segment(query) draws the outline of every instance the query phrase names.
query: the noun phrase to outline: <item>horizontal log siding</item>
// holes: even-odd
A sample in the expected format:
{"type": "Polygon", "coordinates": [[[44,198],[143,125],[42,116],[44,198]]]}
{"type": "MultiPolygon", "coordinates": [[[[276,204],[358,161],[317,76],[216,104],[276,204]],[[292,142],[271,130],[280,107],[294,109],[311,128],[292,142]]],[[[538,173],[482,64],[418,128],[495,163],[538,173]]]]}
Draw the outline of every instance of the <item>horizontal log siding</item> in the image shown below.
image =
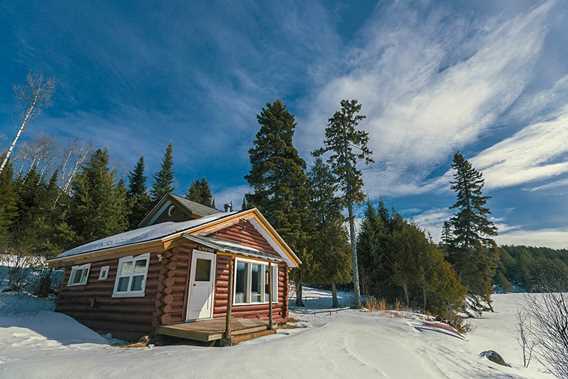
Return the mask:
{"type": "Polygon", "coordinates": [[[211,236],[215,238],[236,242],[244,246],[251,247],[264,252],[273,254],[274,256],[278,256],[278,254],[259,232],[256,229],[249,221],[242,220],[238,223],[215,232],[211,236]]]}
{"type": "MultiPolygon", "coordinates": [[[[214,317],[225,317],[226,313],[228,297],[229,263],[230,257],[223,255],[217,255],[216,276],[214,306],[214,317]]],[[[283,263],[279,265],[278,300],[278,304],[273,304],[273,320],[278,323],[286,321],[288,315],[287,306],[288,308],[287,293],[287,266],[283,263]]],[[[252,304],[248,305],[235,305],[232,309],[232,316],[236,317],[260,319],[268,319],[269,315],[269,308],[268,304],[252,304]]]]}
{"type": "Polygon", "coordinates": [[[56,311],[62,312],[76,319],[87,326],[101,333],[111,333],[113,337],[130,340],[138,338],[143,335],[151,334],[156,323],[155,318],[156,311],[155,306],[159,285],[160,263],[156,254],[151,254],[148,274],[146,279],[145,296],[133,298],[113,298],[112,295],[117,272],[118,258],[91,263],[87,284],[76,286],[67,286],[68,280],[72,266],[65,266],[64,280],[58,294],[56,305],[56,311]],[[98,280],[100,269],[104,266],[110,266],[107,280],[98,280]]]}

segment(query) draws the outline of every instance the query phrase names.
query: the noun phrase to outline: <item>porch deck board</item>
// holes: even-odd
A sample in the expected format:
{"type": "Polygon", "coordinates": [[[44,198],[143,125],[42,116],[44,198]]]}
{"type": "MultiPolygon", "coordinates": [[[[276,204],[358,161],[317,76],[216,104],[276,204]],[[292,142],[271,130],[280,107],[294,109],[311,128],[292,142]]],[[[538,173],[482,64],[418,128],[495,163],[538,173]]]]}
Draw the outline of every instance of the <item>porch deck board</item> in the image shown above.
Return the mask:
{"type": "MultiPolygon", "coordinates": [[[[163,335],[193,340],[204,342],[208,342],[222,339],[225,329],[225,318],[215,318],[217,319],[203,320],[163,326],[158,327],[157,333],[163,335]]],[[[264,331],[268,329],[268,325],[267,321],[261,320],[238,318],[231,319],[231,336],[241,336],[247,334],[252,334],[264,331]]]]}

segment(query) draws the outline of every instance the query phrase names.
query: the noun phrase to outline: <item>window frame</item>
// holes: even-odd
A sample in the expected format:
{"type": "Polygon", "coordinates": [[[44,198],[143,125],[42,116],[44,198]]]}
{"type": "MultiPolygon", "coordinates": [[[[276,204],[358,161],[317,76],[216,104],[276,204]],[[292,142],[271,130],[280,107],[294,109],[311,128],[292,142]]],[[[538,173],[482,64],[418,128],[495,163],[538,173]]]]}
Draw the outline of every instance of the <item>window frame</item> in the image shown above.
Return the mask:
{"type": "Polygon", "coordinates": [[[91,265],[92,264],[89,263],[81,265],[76,265],[71,267],[71,271],[68,279],[67,286],[71,287],[73,286],[77,286],[86,285],[90,274],[90,269],[91,265]],[[74,275],[74,273],[80,270],[85,270],[86,268],[86,273],[84,281],[83,280],[80,282],[76,283],[72,283],[72,279],[74,275]]]}
{"type": "Polygon", "coordinates": [[[106,265],[101,267],[99,273],[98,280],[107,280],[109,275],[110,267],[109,265],[106,265]]]}
{"type": "Polygon", "coordinates": [[[130,297],[144,297],[145,295],[146,282],[149,269],[150,259],[150,253],[145,253],[140,255],[132,256],[128,256],[122,257],[118,260],[117,271],[113,291],[112,298],[117,297],[121,298],[130,297]],[[125,263],[132,262],[133,268],[134,269],[136,265],[136,261],[144,260],[146,258],[146,263],[145,270],[142,281],[142,286],[141,290],[132,291],[130,288],[132,284],[132,277],[141,275],[141,273],[137,273],[133,272],[125,275],[121,275],[121,271],[122,267],[125,263]],[[128,283],[128,287],[127,291],[117,291],[120,279],[125,277],[129,277],[128,283]]]}
{"type": "MultiPolygon", "coordinates": [[[[265,267],[260,271],[265,273],[269,266],[269,262],[240,258],[235,258],[235,263],[233,269],[233,305],[237,306],[256,305],[269,304],[268,300],[257,301],[253,302],[253,301],[246,302],[247,299],[252,300],[252,264],[257,264],[265,267]],[[237,280],[237,270],[238,262],[242,262],[246,264],[245,266],[247,275],[246,274],[245,291],[245,302],[236,302],[236,294],[237,290],[236,286],[237,280]]],[[[279,304],[278,293],[278,280],[279,268],[277,263],[272,262],[272,271],[273,269],[272,278],[273,282],[272,285],[273,297],[272,304],[279,304]]],[[[261,281],[258,286],[261,290],[261,299],[265,299],[267,295],[265,291],[266,286],[265,275],[261,275],[261,281]]]]}

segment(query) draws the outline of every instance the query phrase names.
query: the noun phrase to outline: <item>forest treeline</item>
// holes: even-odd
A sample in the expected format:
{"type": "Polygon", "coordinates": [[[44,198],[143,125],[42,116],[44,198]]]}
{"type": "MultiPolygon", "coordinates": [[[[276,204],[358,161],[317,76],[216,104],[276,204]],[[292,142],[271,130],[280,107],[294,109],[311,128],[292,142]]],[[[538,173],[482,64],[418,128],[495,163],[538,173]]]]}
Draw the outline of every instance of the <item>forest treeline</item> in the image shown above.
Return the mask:
{"type": "Polygon", "coordinates": [[[517,246],[510,246],[506,245],[501,247],[501,253],[495,281],[499,291],[506,292],[540,292],[545,291],[564,292],[568,291],[568,249],[555,249],[543,247],[517,246]]]}

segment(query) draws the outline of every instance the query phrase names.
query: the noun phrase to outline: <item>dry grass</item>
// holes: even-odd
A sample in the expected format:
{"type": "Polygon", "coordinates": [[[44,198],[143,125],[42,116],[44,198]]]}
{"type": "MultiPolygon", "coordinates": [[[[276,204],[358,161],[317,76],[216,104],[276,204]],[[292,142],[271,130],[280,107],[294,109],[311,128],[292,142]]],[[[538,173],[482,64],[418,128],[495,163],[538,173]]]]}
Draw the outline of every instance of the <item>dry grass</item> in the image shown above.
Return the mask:
{"type": "Polygon", "coordinates": [[[368,310],[372,312],[379,312],[386,311],[387,309],[387,304],[385,299],[378,299],[372,296],[369,296],[366,301],[365,305],[368,310]]]}

